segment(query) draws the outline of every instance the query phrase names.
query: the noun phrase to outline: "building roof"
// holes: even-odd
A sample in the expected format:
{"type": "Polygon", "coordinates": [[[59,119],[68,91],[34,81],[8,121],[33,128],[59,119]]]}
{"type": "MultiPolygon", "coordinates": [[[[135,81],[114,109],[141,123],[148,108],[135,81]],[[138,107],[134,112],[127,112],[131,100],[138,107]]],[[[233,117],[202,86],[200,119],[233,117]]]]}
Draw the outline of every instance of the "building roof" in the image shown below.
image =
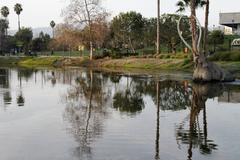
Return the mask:
{"type": "Polygon", "coordinates": [[[228,26],[234,28],[238,29],[237,28],[237,27],[240,23],[240,12],[234,12],[232,13],[220,13],[220,24],[223,25],[228,26]]]}

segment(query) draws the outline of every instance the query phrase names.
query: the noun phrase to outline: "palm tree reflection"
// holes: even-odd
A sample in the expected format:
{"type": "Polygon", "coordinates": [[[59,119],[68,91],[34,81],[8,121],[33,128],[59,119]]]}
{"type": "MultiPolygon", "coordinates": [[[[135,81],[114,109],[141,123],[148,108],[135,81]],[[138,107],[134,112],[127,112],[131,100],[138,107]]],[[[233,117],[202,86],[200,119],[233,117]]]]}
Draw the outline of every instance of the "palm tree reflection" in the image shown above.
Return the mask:
{"type": "Polygon", "coordinates": [[[17,103],[19,107],[24,106],[25,100],[21,91],[20,93],[17,97],[17,103]]]}
{"type": "Polygon", "coordinates": [[[160,139],[160,98],[159,100],[160,96],[160,83],[158,80],[156,87],[157,92],[156,90],[157,105],[157,114],[156,129],[156,133],[155,148],[155,160],[160,160],[160,147],[159,143],[160,139]]]}

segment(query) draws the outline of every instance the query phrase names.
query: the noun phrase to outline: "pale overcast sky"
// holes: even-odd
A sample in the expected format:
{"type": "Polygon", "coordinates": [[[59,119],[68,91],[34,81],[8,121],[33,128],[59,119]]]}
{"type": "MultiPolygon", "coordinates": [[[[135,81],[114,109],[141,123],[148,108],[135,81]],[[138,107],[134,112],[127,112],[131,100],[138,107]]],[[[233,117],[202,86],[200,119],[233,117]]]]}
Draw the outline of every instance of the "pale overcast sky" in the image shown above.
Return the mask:
{"type": "MultiPolygon", "coordinates": [[[[68,5],[69,0],[0,0],[0,7],[7,5],[10,9],[10,14],[9,18],[10,22],[10,29],[17,29],[17,17],[14,12],[13,7],[15,3],[21,3],[23,6],[23,11],[21,15],[21,22],[22,26],[30,27],[34,28],[39,27],[44,27],[49,26],[49,22],[54,19],[57,23],[62,22],[61,10],[68,5]]],[[[103,6],[111,12],[112,16],[116,15],[120,12],[123,12],[133,10],[142,13],[143,16],[148,17],[154,17],[156,14],[156,0],[103,0],[103,6]]],[[[210,21],[210,25],[218,25],[219,17],[218,18],[219,12],[240,12],[240,0],[210,0],[211,4],[210,21]]],[[[161,13],[174,13],[177,9],[175,5],[178,0],[161,0],[161,13]]],[[[201,21],[203,22],[204,17],[203,16],[203,9],[199,9],[199,13],[198,14],[201,21]]]]}

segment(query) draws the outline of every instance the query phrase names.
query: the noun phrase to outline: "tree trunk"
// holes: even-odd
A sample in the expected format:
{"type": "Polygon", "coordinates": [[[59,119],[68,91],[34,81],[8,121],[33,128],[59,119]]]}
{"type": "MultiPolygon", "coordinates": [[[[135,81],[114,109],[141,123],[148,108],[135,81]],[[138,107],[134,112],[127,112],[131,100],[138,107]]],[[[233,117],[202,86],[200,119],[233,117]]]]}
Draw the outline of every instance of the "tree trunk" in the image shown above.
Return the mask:
{"type": "Polygon", "coordinates": [[[20,25],[20,15],[18,13],[18,28],[19,32],[21,28],[20,25]]]}
{"type": "Polygon", "coordinates": [[[208,49],[208,24],[209,10],[209,0],[206,0],[206,4],[205,17],[205,23],[204,38],[204,42],[203,46],[205,55],[207,56],[208,54],[207,55],[208,49]]]}
{"type": "Polygon", "coordinates": [[[84,1],[85,3],[85,7],[87,14],[87,20],[89,27],[89,36],[90,50],[90,60],[94,59],[93,58],[93,45],[92,30],[92,23],[89,10],[87,1],[86,0],[84,1]]]}
{"type": "Polygon", "coordinates": [[[156,43],[157,47],[157,54],[160,54],[160,0],[157,0],[157,45],[156,43]]]}
{"type": "Polygon", "coordinates": [[[134,48],[132,42],[131,38],[129,36],[129,42],[132,52],[132,53],[136,53],[134,48]]]}
{"type": "Polygon", "coordinates": [[[52,27],[52,36],[54,40],[54,27],[52,27]]]}
{"type": "MultiPolygon", "coordinates": [[[[8,28],[6,28],[5,32],[5,36],[8,36],[8,28]]],[[[7,17],[6,19],[5,17],[6,23],[8,21],[7,17]]]]}
{"type": "Polygon", "coordinates": [[[0,56],[2,53],[2,43],[3,39],[2,32],[0,30],[0,56]]]}
{"type": "Polygon", "coordinates": [[[93,58],[93,44],[91,40],[90,42],[90,60],[94,59],[93,58]]]}
{"type": "Polygon", "coordinates": [[[190,3],[191,11],[191,15],[190,19],[192,31],[192,49],[194,60],[195,62],[197,55],[198,57],[198,52],[199,52],[197,48],[197,43],[198,39],[197,34],[197,30],[196,17],[195,19],[196,15],[196,7],[195,9],[196,0],[191,0],[190,3]]]}

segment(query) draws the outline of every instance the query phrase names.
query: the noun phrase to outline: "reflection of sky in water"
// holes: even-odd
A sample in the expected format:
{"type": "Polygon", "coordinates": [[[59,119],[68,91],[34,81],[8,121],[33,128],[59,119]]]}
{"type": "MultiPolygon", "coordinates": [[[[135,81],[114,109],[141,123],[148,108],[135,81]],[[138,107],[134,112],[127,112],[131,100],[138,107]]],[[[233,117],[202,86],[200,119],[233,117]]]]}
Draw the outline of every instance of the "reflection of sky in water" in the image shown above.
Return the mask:
{"type": "MultiPolygon", "coordinates": [[[[37,70],[0,69],[0,159],[7,159],[11,160],[20,159],[33,160],[52,159],[60,160],[64,159],[123,160],[138,160],[155,159],[158,141],[160,145],[159,154],[161,159],[183,160],[189,157],[189,148],[192,148],[192,159],[208,159],[213,160],[223,159],[234,160],[240,156],[239,151],[240,130],[238,123],[238,119],[240,115],[239,100],[240,86],[214,87],[214,93],[220,98],[211,98],[206,101],[206,115],[203,108],[195,110],[197,114],[190,114],[192,101],[193,93],[200,94],[197,87],[192,93],[192,85],[183,80],[177,81],[165,81],[159,83],[159,106],[161,107],[159,123],[160,133],[158,140],[157,135],[157,92],[155,78],[145,78],[137,76],[118,76],[111,74],[93,73],[91,82],[91,72],[80,69],[52,70],[54,71],[37,70]],[[209,154],[201,151],[205,139],[208,144],[216,145],[209,154]],[[194,123],[190,123],[190,115],[194,115],[194,123]],[[206,130],[207,134],[203,135],[206,130]]],[[[196,104],[205,104],[197,101],[196,104]]],[[[201,102],[205,102],[204,97],[201,102]]]]}

